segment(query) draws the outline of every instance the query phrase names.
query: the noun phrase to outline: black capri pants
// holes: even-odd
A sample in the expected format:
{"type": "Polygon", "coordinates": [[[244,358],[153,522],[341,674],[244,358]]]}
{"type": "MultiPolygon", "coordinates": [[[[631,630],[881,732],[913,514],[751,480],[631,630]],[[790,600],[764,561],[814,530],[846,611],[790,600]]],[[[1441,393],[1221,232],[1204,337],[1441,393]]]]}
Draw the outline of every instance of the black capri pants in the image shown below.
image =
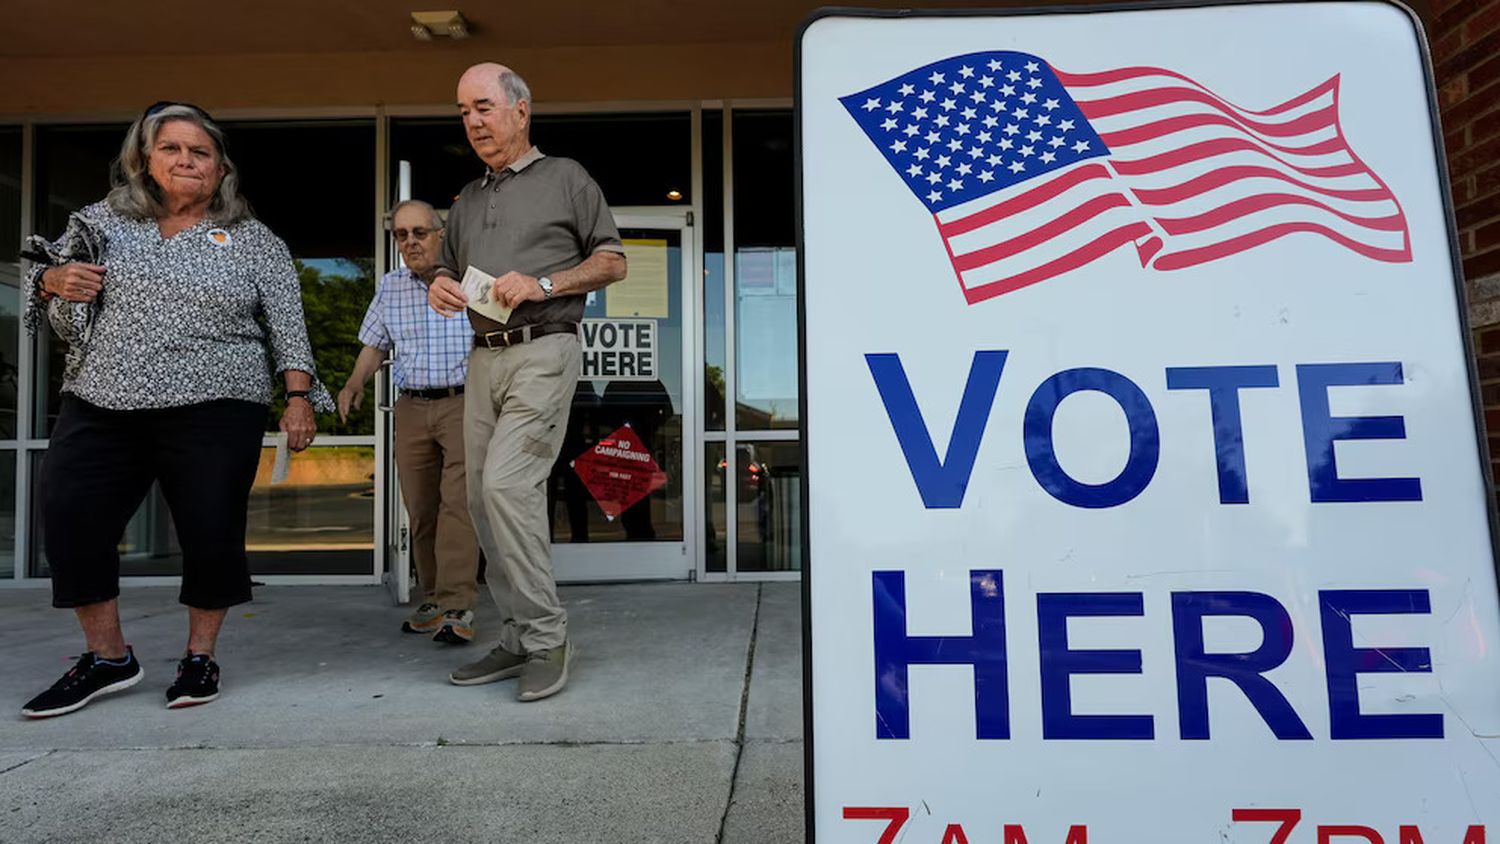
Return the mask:
{"type": "Polygon", "coordinates": [[[118,546],[125,528],[156,480],[159,484],[174,521],[183,559],[180,602],[196,609],[221,609],[251,600],[251,586],[245,543],[248,498],[258,465],[268,406],[229,398],[164,409],[109,410],[67,393],[42,466],[39,481],[45,550],[51,571],[54,607],[78,607],[118,597],[120,564],[118,546]]]}

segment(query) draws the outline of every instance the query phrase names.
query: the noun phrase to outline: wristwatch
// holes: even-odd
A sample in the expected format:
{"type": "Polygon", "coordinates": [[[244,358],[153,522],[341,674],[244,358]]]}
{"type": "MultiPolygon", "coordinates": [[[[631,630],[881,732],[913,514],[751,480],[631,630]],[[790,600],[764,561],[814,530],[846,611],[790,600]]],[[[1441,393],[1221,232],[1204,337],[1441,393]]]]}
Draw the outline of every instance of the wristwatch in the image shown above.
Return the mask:
{"type": "Polygon", "coordinates": [[[288,401],[295,398],[301,398],[311,403],[309,390],[288,390],[286,393],[286,397],[288,401]]]}
{"type": "Polygon", "coordinates": [[[554,286],[552,280],[546,276],[538,277],[538,283],[542,290],[546,299],[552,298],[554,290],[554,286]]]}

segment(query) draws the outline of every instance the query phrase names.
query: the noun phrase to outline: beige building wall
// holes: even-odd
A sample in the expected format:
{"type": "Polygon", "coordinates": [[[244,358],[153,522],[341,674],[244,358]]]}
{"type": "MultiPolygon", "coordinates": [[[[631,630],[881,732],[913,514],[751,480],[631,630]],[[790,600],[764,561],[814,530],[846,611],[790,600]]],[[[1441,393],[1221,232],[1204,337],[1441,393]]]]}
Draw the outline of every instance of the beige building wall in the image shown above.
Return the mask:
{"type": "MultiPolygon", "coordinates": [[[[498,56],[482,48],[415,52],[152,56],[0,57],[0,115],[83,115],[103,112],[133,114],[151,102],[166,99],[191,101],[209,110],[256,109],[284,110],[387,105],[443,105],[453,101],[455,81],[466,66],[498,56]]],[[[548,103],[791,97],[793,55],[790,44],[781,43],[645,45],[504,50],[499,57],[526,76],[539,102],[548,103]]]]}

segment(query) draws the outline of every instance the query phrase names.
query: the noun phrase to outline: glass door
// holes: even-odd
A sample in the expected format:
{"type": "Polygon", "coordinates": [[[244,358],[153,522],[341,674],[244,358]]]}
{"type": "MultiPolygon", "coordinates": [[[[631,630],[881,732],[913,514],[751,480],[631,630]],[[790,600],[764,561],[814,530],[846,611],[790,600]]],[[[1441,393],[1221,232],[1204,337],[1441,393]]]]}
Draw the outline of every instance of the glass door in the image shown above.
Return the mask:
{"type": "Polygon", "coordinates": [[[662,579],[687,579],[697,571],[695,517],[698,499],[696,384],[687,374],[696,372],[696,300],[693,287],[683,282],[692,277],[694,238],[686,209],[616,208],[615,216],[627,254],[628,278],[588,296],[583,329],[584,357],[565,440],[548,485],[555,571],[558,581],[662,579]]]}
{"type": "MultiPolygon", "coordinates": [[[[565,438],[547,488],[555,573],[558,582],[691,578],[698,570],[694,518],[701,495],[697,465],[698,420],[695,383],[684,374],[696,372],[696,301],[691,284],[695,240],[685,209],[616,209],[615,216],[627,253],[628,279],[588,295],[583,328],[584,355],[565,438]]],[[[386,585],[397,604],[409,601],[411,580],[408,526],[395,466],[391,384],[387,366],[378,377],[377,441],[383,444],[378,483],[386,585]]]]}

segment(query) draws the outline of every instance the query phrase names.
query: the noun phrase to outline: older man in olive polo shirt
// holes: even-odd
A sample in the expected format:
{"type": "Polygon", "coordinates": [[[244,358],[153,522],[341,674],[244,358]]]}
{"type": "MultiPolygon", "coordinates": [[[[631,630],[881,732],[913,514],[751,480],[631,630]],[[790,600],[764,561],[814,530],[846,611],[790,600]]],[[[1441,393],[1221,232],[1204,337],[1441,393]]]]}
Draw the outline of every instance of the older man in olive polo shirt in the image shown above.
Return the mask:
{"type": "Polygon", "coordinates": [[[553,576],[545,486],[562,440],[580,368],[579,328],[587,293],[624,278],[627,266],[619,236],[600,188],[576,161],[542,155],[529,141],[531,95],[524,81],[507,67],[486,63],[469,68],[458,81],[458,103],[471,146],[488,167],[487,174],[464,187],[452,209],[436,278],[429,287],[429,305],[446,316],[465,309],[467,300],[458,281],[470,265],[495,277],[493,299],[515,309],[503,326],[469,309],[476,345],[470,356],[465,407],[465,440],[469,506],[479,540],[493,573],[487,580],[503,619],[499,645],[484,658],[453,671],[449,680],[458,685],[475,685],[519,676],[518,700],[533,701],[553,695],[566,685],[573,652],[553,576]]]}

